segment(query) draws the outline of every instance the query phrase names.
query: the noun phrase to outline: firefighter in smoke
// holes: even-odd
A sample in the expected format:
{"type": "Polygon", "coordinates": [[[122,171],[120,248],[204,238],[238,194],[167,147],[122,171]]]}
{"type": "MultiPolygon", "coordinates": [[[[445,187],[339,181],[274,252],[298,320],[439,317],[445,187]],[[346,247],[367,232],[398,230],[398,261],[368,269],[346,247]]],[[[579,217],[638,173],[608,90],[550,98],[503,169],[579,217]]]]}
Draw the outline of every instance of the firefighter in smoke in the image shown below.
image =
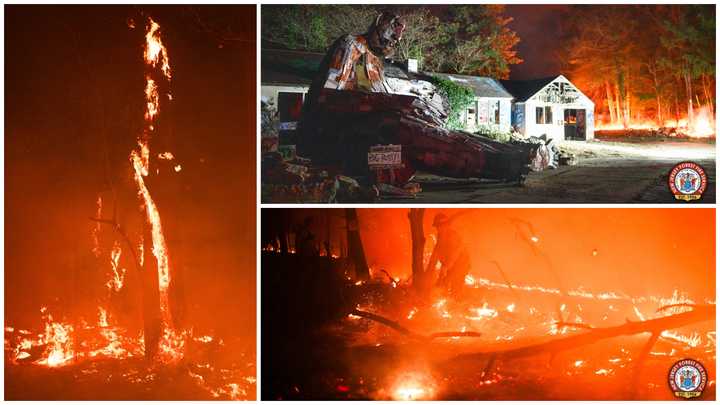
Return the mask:
{"type": "Polygon", "coordinates": [[[469,253],[465,244],[459,233],[453,228],[451,219],[446,215],[442,213],[438,213],[433,220],[433,226],[437,228],[437,241],[430,259],[426,273],[433,271],[436,267],[439,261],[441,264],[440,273],[436,284],[447,291],[453,297],[457,299],[461,297],[465,282],[465,278],[469,272],[471,265],[469,253]]]}

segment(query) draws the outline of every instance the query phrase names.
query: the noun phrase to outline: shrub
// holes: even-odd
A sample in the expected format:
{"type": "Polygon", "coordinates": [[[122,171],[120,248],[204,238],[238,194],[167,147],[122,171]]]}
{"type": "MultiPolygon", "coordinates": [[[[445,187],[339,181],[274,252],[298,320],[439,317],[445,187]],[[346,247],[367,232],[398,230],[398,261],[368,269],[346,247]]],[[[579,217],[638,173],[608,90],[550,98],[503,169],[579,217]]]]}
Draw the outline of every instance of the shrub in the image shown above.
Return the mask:
{"type": "Polygon", "coordinates": [[[511,133],[507,131],[503,131],[497,128],[491,126],[483,125],[477,129],[475,133],[492,139],[501,142],[509,142],[511,138],[511,133]]]}
{"type": "Polygon", "coordinates": [[[452,81],[437,77],[433,77],[432,82],[438,89],[441,95],[447,99],[450,106],[450,111],[448,115],[448,120],[445,124],[446,128],[457,130],[465,129],[462,120],[463,113],[474,100],[474,93],[472,89],[468,87],[460,85],[452,81]]]}

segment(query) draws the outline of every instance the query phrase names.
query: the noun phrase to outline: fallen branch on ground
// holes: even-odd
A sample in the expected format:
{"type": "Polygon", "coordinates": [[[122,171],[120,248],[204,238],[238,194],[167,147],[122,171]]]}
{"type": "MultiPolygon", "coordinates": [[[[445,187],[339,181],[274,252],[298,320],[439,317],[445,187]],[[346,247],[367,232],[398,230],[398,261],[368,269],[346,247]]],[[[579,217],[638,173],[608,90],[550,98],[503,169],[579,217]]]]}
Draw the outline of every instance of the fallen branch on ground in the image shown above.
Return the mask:
{"type": "Polygon", "coordinates": [[[354,309],[349,313],[352,315],[372,320],[394,329],[403,335],[420,340],[430,340],[435,338],[450,337],[480,337],[481,333],[464,331],[450,332],[440,332],[434,333],[428,336],[413,332],[397,323],[397,322],[381,316],[368,312],[356,309],[354,309]]]}
{"type": "MultiPolygon", "coordinates": [[[[633,335],[643,333],[650,333],[658,336],[662,331],[674,329],[696,323],[715,320],[715,305],[700,305],[693,310],[674,315],[637,322],[629,321],[622,325],[604,328],[594,328],[586,332],[523,347],[489,352],[482,352],[458,355],[448,361],[448,363],[459,362],[478,362],[488,358],[503,359],[508,359],[533,356],[544,354],[554,354],[560,351],[574,349],[606,339],[622,336],[633,335]]],[[[649,351],[646,347],[642,352],[649,351]]]]}

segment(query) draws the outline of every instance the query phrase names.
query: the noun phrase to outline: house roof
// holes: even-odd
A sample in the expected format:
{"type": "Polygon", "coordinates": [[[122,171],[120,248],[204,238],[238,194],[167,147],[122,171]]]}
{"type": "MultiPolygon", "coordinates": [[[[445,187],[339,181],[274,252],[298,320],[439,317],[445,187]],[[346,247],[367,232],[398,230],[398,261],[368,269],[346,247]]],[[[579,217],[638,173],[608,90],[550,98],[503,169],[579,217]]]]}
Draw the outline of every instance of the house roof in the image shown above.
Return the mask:
{"type": "MultiPolygon", "coordinates": [[[[261,49],[261,84],[269,85],[310,86],[320,66],[325,55],[321,53],[288,50],[268,49],[261,49]]],[[[410,72],[402,64],[385,61],[384,68],[386,77],[414,80],[431,80],[428,75],[439,76],[455,81],[463,82],[473,88],[478,97],[487,97],[512,98],[511,94],[506,91],[496,80],[490,78],[458,75],[451,75],[438,73],[410,72]]]]}
{"type": "Polygon", "coordinates": [[[319,53],[288,50],[261,49],[261,83],[265,84],[286,85],[290,85],[294,86],[301,85],[310,86],[324,57],[324,53],[319,53]]]}
{"type": "MultiPolygon", "coordinates": [[[[296,86],[302,85],[309,86],[312,82],[321,64],[325,54],[321,53],[289,50],[267,49],[261,49],[261,84],[287,85],[296,86]]],[[[384,65],[385,75],[389,77],[414,80],[428,80],[428,77],[421,73],[415,73],[409,72],[400,64],[386,61],[384,65]]]]}
{"type": "Polygon", "coordinates": [[[455,74],[433,73],[429,73],[429,74],[470,87],[474,92],[477,98],[478,97],[513,98],[513,95],[506,90],[497,80],[487,77],[480,77],[455,74]]]}
{"type": "Polygon", "coordinates": [[[541,90],[543,88],[558,78],[561,75],[556,75],[554,76],[529,80],[501,80],[501,83],[514,98],[516,102],[522,102],[526,101],[541,90]]]}

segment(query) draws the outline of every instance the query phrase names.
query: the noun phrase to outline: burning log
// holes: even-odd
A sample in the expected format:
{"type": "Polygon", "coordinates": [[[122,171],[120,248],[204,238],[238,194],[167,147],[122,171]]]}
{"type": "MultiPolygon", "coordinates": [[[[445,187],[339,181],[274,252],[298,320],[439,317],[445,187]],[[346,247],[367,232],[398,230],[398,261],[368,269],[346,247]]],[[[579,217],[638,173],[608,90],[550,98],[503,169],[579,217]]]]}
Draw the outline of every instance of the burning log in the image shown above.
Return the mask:
{"type": "MultiPolygon", "coordinates": [[[[459,355],[447,361],[446,365],[456,365],[460,363],[477,363],[488,358],[492,361],[534,356],[544,354],[553,354],[562,351],[574,349],[595,343],[601,340],[622,336],[633,335],[643,333],[652,333],[651,338],[643,349],[642,353],[648,352],[662,331],[673,329],[701,322],[714,321],[716,317],[714,305],[697,306],[694,310],[673,315],[639,322],[629,321],[622,325],[603,328],[590,328],[589,332],[522,347],[490,352],[482,352],[459,355]]],[[[643,358],[641,354],[639,362],[643,358]]]]}

